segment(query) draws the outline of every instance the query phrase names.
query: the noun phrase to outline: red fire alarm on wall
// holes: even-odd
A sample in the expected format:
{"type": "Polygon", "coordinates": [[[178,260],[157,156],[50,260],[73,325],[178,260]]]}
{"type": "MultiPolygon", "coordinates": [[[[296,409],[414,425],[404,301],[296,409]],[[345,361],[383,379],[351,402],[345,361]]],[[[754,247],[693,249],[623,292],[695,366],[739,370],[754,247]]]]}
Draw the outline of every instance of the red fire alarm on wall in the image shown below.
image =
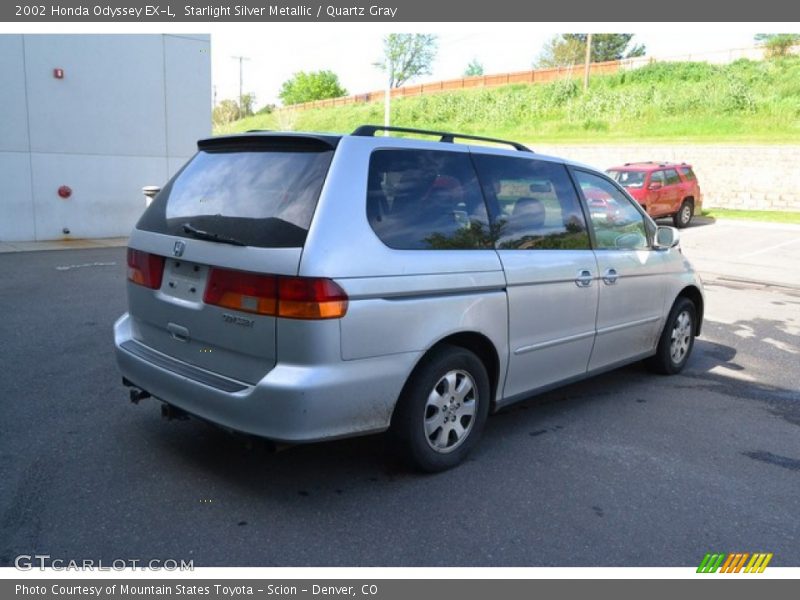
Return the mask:
{"type": "Polygon", "coordinates": [[[67,185],[63,185],[58,188],[57,193],[59,197],[63,199],[67,199],[71,197],[72,193],[72,189],[67,185]]]}
{"type": "Polygon", "coordinates": [[[63,79],[64,77],[64,70],[60,68],[54,68],[53,71],[53,77],[57,79],[63,79]]]}

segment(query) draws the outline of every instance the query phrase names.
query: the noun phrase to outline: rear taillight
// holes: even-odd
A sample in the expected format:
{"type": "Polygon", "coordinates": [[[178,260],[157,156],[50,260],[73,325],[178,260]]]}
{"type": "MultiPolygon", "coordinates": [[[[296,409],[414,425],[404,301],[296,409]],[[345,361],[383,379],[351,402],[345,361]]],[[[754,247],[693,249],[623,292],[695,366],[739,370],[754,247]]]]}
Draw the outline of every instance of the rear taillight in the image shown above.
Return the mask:
{"type": "Polygon", "coordinates": [[[343,317],[346,313],[348,300],[345,291],[332,280],[321,278],[289,277],[257,274],[220,269],[211,269],[204,297],[205,303],[251,313],[298,319],[327,319],[343,317]]]}
{"type": "Polygon", "coordinates": [[[348,304],[347,296],[343,289],[330,279],[318,278],[290,277],[278,277],[279,291],[278,316],[299,319],[326,319],[343,317],[346,313],[348,304]]]}
{"type": "Polygon", "coordinates": [[[275,276],[267,276],[243,272],[218,269],[212,269],[209,278],[204,296],[205,303],[247,312],[266,315],[275,315],[277,304],[277,281],[275,276]]]}
{"type": "Polygon", "coordinates": [[[152,289],[159,289],[161,286],[164,268],[164,257],[147,253],[139,250],[128,248],[127,252],[128,280],[139,285],[152,289]]]}

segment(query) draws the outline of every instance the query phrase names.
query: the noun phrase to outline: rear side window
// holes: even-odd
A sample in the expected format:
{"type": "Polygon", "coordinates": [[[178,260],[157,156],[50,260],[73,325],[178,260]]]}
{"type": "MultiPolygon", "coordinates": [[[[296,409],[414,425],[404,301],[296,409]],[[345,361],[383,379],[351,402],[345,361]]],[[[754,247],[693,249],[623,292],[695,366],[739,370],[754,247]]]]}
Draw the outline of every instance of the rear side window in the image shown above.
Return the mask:
{"type": "Polygon", "coordinates": [[[469,155],[455,152],[415,150],[377,150],[371,154],[368,179],[367,212],[369,223],[378,236],[387,246],[398,249],[469,249],[492,248],[487,211],[469,155]]]}
{"type": "Polygon", "coordinates": [[[283,145],[263,147],[233,147],[199,152],[165,187],[137,224],[139,229],[192,238],[184,229],[185,224],[207,233],[236,240],[244,245],[262,247],[303,247],[306,236],[333,153],[331,148],[299,145],[291,147],[283,145]]]}
{"type": "Polygon", "coordinates": [[[540,160],[492,155],[473,155],[486,199],[492,215],[492,226],[498,249],[534,250],[539,249],[589,249],[590,245],[586,224],[577,194],[564,165],[540,160]]]}
{"type": "Polygon", "coordinates": [[[693,181],[697,178],[690,167],[681,167],[678,169],[687,181],[693,181]]]}
{"type": "Polygon", "coordinates": [[[665,171],[666,177],[666,185],[674,185],[680,183],[680,179],[675,169],[668,169],[665,171]]]}

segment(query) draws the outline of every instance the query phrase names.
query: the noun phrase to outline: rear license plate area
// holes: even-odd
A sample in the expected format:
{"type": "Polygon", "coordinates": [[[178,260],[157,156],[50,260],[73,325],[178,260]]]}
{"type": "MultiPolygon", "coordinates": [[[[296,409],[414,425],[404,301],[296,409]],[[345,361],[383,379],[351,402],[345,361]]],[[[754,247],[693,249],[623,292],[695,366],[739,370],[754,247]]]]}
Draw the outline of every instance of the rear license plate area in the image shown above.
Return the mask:
{"type": "Polygon", "coordinates": [[[181,260],[167,258],[165,263],[164,277],[160,292],[164,295],[183,300],[198,303],[202,302],[209,270],[208,266],[181,260]]]}

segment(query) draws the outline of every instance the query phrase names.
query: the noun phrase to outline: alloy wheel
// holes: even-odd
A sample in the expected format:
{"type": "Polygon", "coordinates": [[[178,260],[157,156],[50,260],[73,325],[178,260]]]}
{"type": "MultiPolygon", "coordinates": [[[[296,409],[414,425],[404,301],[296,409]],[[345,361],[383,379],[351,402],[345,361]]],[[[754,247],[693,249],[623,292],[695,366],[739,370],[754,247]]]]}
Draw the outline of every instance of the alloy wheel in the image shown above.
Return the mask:
{"type": "Polygon", "coordinates": [[[477,387],[473,378],[468,372],[461,370],[451,370],[441,377],[428,395],[424,415],[424,426],[425,438],[432,449],[440,453],[449,453],[461,445],[468,437],[475,420],[478,397],[477,387]]]}

